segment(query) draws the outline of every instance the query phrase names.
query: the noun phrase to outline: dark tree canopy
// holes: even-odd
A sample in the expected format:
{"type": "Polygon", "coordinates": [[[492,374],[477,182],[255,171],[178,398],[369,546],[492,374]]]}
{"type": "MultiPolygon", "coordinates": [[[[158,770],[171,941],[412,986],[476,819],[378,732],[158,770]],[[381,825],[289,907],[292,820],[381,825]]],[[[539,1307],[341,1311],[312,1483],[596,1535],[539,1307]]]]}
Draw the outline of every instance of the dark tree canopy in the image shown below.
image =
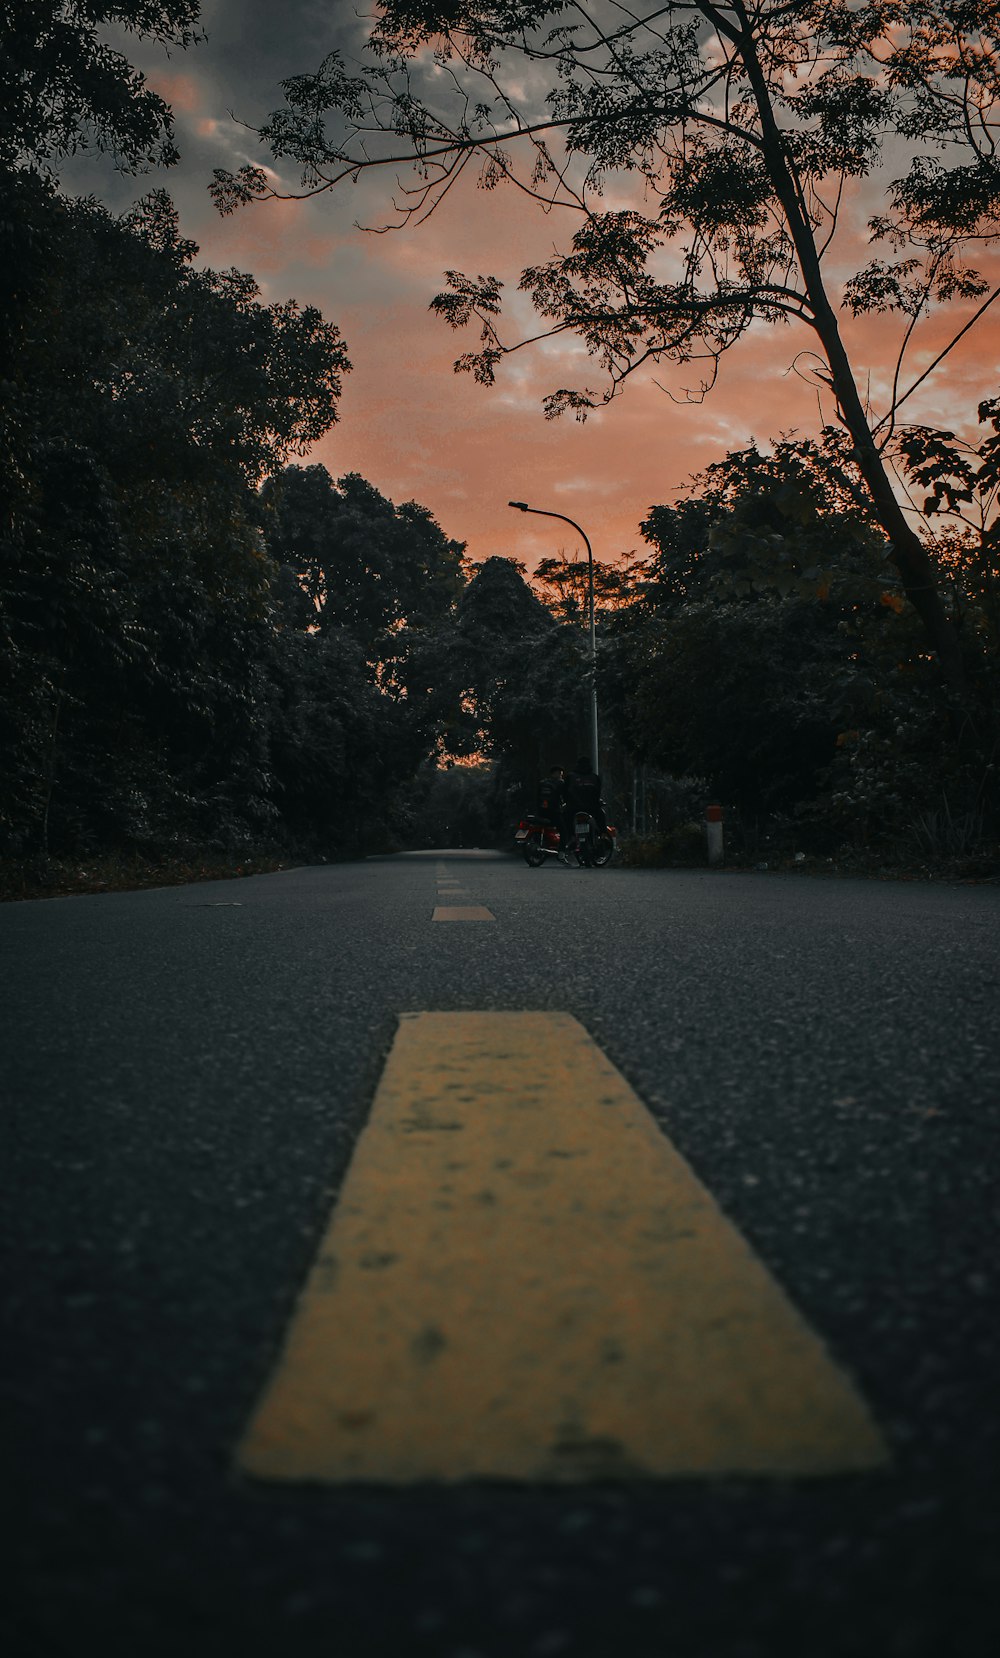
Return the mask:
{"type": "Polygon", "coordinates": [[[898,585],[886,569],[886,549],[849,444],[839,428],[826,428],[818,441],[794,438],[780,439],[767,454],[754,445],[732,452],[693,478],[687,494],[676,502],[651,508],[640,530],[656,551],[645,567],[645,605],[665,613],[694,597],[737,589],[747,593],[771,591],[827,600],[845,591],[856,598],[860,574],[879,592],[898,585]]]}
{"type": "Polygon", "coordinates": [[[295,573],[312,606],[312,624],[322,631],[346,627],[374,663],[393,654],[393,637],[400,629],[433,626],[449,613],[460,591],[464,545],[447,538],[429,511],[413,501],[397,506],[358,474],[348,474],[335,483],[322,465],[290,466],[266,484],[261,497],[268,512],[268,537],[272,555],[295,573]]]}
{"type": "Polygon", "coordinates": [[[469,747],[487,753],[498,763],[500,784],[517,781],[533,785],[557,753],[579,752],[586,727],[586,637],[582,629],[557,622],[526,582],[522,567],[514,560],[491,556],[479,567],[461,598],[453,650],[453,670],[458,677],[469,747]]]}
{"type": "MultiPolygon", "coordinates": [[[[568,621],[578,621],[589,616],[590,572],[588,564],[582,560],[559,556],[540,559],[534,572],[533,585],[555,614],[568,621]]],[[[593,565],[595,616],[606,610],[614,610],[627,601],[632,592],[634,573],[630,559],[621,559],[615,564],[595,559],[593,565]]]]}
{"type": "Polygon", "coordinates": [[[263,305],[251,277],[195,268],[168,198],[157,192],[122,222],[92,201],[66,201],[35,174],[0,172],[0,216],[9,229],[0,324],[5,385],[0,427],[0,765],[5,781],[0,808],[0,836],[15,846],[84,847],[172,832],[215,836],[224,822],[235,835],[268,821],[266,652],[272,575],[259,530],[258,482],[333,423],[347,360],[340,334],[317,313],[288,303],[263,305]]]}
{"type": "Polygon", "coordinates": [[[314,307],[264,302],[251,274],[200,268],[168,195],[157,190],[120,220],[94,202],[62,199],[54,183],[61,158],[92,143],[112,153],[118,166],[136,171],[175,159],[169,110],[115,43],[129,34],[181,47],[192,41],[199,8],[192,0],[28,0],[0,3],[0,208],[5,254],[0,264],[0,448],[0,849],[70,855],[115,849],[236,848],[266,840],[320,850],[355,848],[384,832],[393,799],[433,749],[440,724],[434,697],[407,693],[404,670],[414,635],[442,622],[460,590],[462,551],[416,502],[397,508],[358,476],[334,486],[321,468],[289,468],[284,515],[267,483],[333,426],[348,360],[340,334],[314,307]]]}
{"type": "Polygon", "coordinates": [[[877,823],[905,832],[907,813],[933,795],[946,721],[928,693],[928,666],[916,618],[887,574],[882,537],[862,494],[840,430],[831,429],[821,443],[785,439],[768,455],[753,447],[731,453],[694,479],[687,497],[651,508],[641,528],[653,550],[632,604],[610,619],[603,654],[603,704],[635,754],[672,774],[703,774],[721,797],[747,814],[796,811],[833,836],[846,823],[867,833],[877,823]],[[878,754],[862,789],[851,774],[878,754]]]}

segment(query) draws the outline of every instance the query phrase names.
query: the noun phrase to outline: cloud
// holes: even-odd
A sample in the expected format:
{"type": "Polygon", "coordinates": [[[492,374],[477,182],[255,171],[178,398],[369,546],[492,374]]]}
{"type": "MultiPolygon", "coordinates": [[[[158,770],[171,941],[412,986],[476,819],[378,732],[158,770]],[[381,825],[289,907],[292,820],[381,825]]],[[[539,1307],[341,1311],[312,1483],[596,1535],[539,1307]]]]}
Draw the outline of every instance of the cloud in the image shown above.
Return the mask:
{"type": "Polygon", "coordinates": [[[189,74],[161,70],[148,74],[147,79],[149,84],[171,107],[176,117],[178,113],[190,114],[199,110],[201,97],[199,85],[195,77],[189,74]]]}
{"type": "MultiPolygon", "coordinates": [[[[120,210],[155,183],[169,187],[179,205],[183,232],[200,242],[205,262],[254,271],[268,300],[291,296],[316,305],[343,330],[355,369],[345,383],[340,423],[312,455],[337,475],[355,469],[395,500],[420,500],[479,560],[497,552],[535,561],[560,549],[574,553],[572,530],[510,512],[511,497],[564,511],[584,525],[600,558],[640,545],[638,526],[651,505],[675,499],[692,473],[753,439],[763,444],[786,432],[810,433],[835,416],[830,392],[808,377],[806,353],[815,343],[806,329],[755,327],[723,361],[718,385],[701,404],[684,402],[685,389],[698,384],[699,365],[659,368],[636,378],[614,404],[584,422],[544,420],[541,399],[558,385],[601,385],[600,369],[575,338],[544,343],[504,361],[492,391],[451,370],[452,360],[477,341],[451,332],[427,310],[448,268],[502,276],[509,338],[537,330],[538,320],[516,284],[522,266],[545,260],[572,233],[573,219],[560,209],[546,216],[513,190],[483,191],[470,170],[436,215],[399,233],[366,236],[353,222],[385,222],[385,181],[374,181],[308,202],[271,203],[220,220],[206,191],[214,167],[268,159],[249,127],[281,103],[280,80],[315,68],[333,47],[356,51],[364,32],[363,7],[320,0],[205,0],[206,44],[169,58],[153,46],[128,49],[174,106],[182,166],[147,180],[123,180],[97,157],[83,157],[66,170],[72,188],[95,191],[120,210]]],[[[906,416],[975,432],[975,404],[998,387],[1000,334],[992,322],[971,334],[906,406],[906,416]]],[[[892,319],[843,317],[844,336],[863,388],[880,411],[891,386],[896,326],[892,319]]],[[[841,280],[868,256],[865,220],[875,204],[876,180],[848,188],[834,271],[841,280]]],[[[903,382],[907,386],[945,344],[953,323],[971,309],[932,315],[916,333],[903,382]]],[[[628,192],[613,184],[605,205],[628,201],[628,192]]]]}

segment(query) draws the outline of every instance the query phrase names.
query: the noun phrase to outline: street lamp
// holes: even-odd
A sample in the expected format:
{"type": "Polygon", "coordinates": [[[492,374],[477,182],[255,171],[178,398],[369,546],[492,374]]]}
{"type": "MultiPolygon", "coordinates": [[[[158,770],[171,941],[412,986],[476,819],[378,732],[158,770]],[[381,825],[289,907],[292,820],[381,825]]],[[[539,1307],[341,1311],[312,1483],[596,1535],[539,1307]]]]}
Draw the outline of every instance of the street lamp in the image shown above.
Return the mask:
{"type": "Polygon", "coordinates": [[[593,555],[590,541],[581,526],[565,515],[533,507],[524,502],[510,500],[507,505],[519,511],[557,519],[567,523],[577,531],[586,546],[588,559],[589,624],[591,659],[591,762],[594,773],[599,773],[598,709],[596,683],[596,644],[593,555]]]}

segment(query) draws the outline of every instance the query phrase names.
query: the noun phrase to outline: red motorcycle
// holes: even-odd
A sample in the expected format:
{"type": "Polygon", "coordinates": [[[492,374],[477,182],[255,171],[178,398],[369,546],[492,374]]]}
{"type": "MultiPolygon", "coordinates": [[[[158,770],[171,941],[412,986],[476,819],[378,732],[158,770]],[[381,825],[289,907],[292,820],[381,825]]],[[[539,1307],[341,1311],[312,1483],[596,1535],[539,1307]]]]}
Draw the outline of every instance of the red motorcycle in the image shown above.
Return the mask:
{"type": "Polygon", "coordinates": [[[552,821],[530,813],[520,820],[513,838],[528,867],[540,867],[547,857],[557,857],[574,852],[581,867],[602,867],[611,862],[617,848],[616,829],[610,824],[604,829],[590,813],[578,812],[574,815],[573,836],[564,847],[560,831],[552,821]]]}

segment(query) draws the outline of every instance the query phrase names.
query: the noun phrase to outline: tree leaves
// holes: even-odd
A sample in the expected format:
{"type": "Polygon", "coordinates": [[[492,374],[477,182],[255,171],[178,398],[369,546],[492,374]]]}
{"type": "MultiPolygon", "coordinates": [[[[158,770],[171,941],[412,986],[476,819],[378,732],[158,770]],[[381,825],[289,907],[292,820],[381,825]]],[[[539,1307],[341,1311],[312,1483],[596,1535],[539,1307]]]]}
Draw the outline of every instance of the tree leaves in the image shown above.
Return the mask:
{"type": "Polygon", "coordinates": [[[65,0],[7,0],[0,13],[0,163],[8,168],[38,166],[54,172],[60,159],[92,143],[112,153],[122,170],[136,172],[177,161],[170,109],[121,52],[109,44],[103,31],[116,24],[140,36],[183,48],[195,42],[199,0],[89,0],[85,6],[65,0]]]}
{"type": "Polygon", "coordinates": [[[244,834],[266,822],[266,656],[270,573],[258,527],[257,482],[295,447],[320,435],[332,423],[347,358],[339,333],[316,312],[288,302],[263,306],[252,277],[196,268],[194,245],[181,238],[170,199],[158,191],[121,222],[92,202],[64,202],[35,175],[0,177],[0,215],[11,229],[3,316],[5,509],[0,537],[0,625],[10,677],[0,683],[8,793],[7,843],[102,844],[142,836],[244,834]]]}
{"type": "Polygon", "coordinates": [[[397,507],[358,474],[348,474],[335,484],[323,466],[290,466],[264,486],[261,495],[269,548],[276,561],[294,571],[311,605],[310,625],[322,633],[344,628],[357,643],[372,671],[405,658],[407,638],[413,629],[434,628],[449,615],[460,591],[463,545],[447,538],[430,511],[410,501],[397,507]]]}

